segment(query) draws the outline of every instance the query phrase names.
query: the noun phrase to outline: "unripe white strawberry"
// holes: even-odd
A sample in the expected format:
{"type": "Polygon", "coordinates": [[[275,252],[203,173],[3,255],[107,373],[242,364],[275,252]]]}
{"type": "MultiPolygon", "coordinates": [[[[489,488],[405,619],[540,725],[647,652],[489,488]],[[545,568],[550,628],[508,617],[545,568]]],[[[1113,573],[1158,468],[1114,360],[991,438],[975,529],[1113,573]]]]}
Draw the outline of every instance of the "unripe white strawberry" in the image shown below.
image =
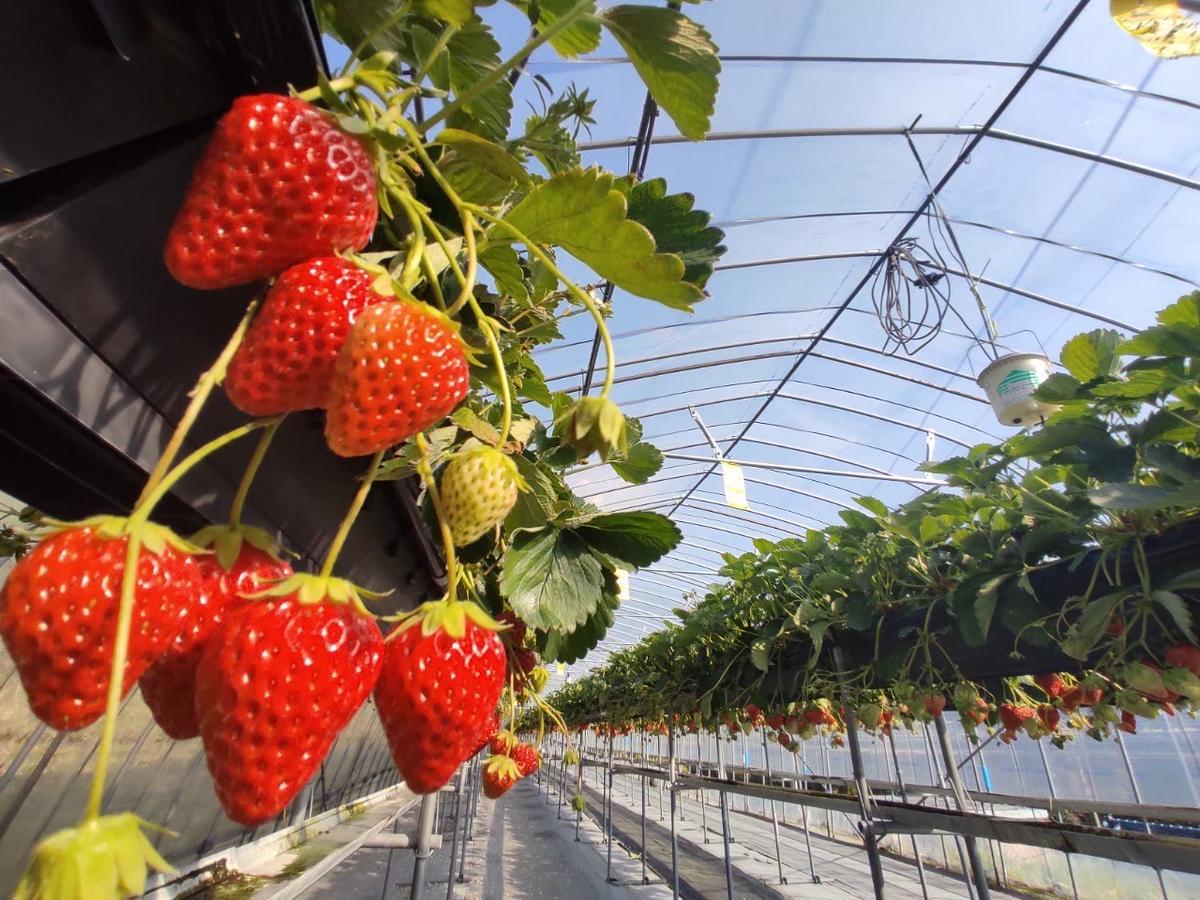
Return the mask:
{"type": "Polygon", "coordinates": [[[492,447],[478,447],[461,452],[448,463],[443,473],[440,487],[443,506],[452,537],[457,546],[464,546],[477,540],[504,519],[515,504],[520,490],[526,487],[512,459],[492,447]]]}

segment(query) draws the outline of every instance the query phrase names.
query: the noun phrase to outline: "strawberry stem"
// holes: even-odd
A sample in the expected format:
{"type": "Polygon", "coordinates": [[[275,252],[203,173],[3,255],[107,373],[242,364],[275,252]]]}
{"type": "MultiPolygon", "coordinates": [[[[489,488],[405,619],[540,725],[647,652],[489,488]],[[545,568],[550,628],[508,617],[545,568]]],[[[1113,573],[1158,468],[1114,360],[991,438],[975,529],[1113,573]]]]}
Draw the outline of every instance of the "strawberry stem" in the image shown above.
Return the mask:
{"type": "Polygon", "coordinates": [[[512,408],[511,389],[504,363],[502,352],[496,336],[492,319],[483,312],[474,296],[470,295],[469,303],[491,352],[497,373],[503,410],[499,437],[496,445],[502,450],[508,440],[512,418],[512,408]]]}
{"type": "Polygon", "coordinates": [[[459,25],[447,24],[443,29],[436,42],[411,78],[414,83],[419,84],[428,74],[436,60],[447,47],[450,41],[459,30],[459,25]]]}
{"type": "Polygon", "coordinates": [[[551,257],[519,229],[476,204],[465,204],[466,208],[483,219],[506,230],[517,241],[525,245],[528,251],[533,255],[566,287],[568,291],[589,313],[593,319],[603,342],[606,358],[605,378],[600,397],[607,399],[611,391],[615,375],[615,355],[610,335],[602,314],[594,299],[571,280],[558,268],[551,257]]]}
{"type": "Polygon", "coordinates": [[[112,661],[102,730],[96,753],[96,765],[91,782],[84,822],[94,821],[99,817],[109,761],[115,734],[117,715],[122,696],[137,582],[137,570],[142,542],[142,532],[155,506],[186,473],[210,454],[255,430],[271,424],[273,420],[261,420],[241,426],[210,441],[188,456],[164,476],[144,500],[134,509],[126,525],[128,540],[120,594],[112,661]]]}
{"type": "Polygon", "coordinates": [[[443,550],[446,568],[447,590],[447,602],[452,603],[457,601],[457,590],[458,572],[455,546],[438,489],[429,460],[428,445],[423,433],[418,433],[414,439],[419,452],[416,466],[424,483],[437,519],[443,544],[443,550]]]}
{"type": "Polygon", "coordinates": [[[537,48],[550,41],[571,26],[590,9],[594,6],[594,0],[580,0],[574,6],[547,28],[528,41],[514,54],[465,91],[460,94],[451,102],[446,104],[435,114],[423,123],[420,130],[424,133],[460,108],[467,106],[507,75],[510,71],[523,63],[537,48]]]}
{"type": "MultiPolygon", "coordinates": [[[[329,87],[335,92],[341,92],[353,89],[358,84],[357,80],[354,76],[350,75],[337,78],[329,82],[329,87]]],[[[315,86],[297,94],[297,98],[310,103],[321,98],[321,90],[319,86],[315,86]]]]}
{"type": "Polygon", "coordinates": [[[244,472],[231,506],[229,518],[231,526],[236,530],[241,524],[241,519],[248,493],[271,443],[279,427],[285,416],[279,416],[270,424],[266,427],[257,444],[244,472]]]}
{"type": "Polygon", "coordinates": [[[334,566],[352,527],[363,507],[383,460],[385,451],[380,451],[375,453],[351,504],[332,541],[321,570],[320,577],[327,578],[331,576],[334,566]]]}
{"type": "Polygon", "coordinates": [[[260,299],[255,299],[249,305],[234,332],[210,369],[202,374],[191,392],[191,399],[146,483],[134,507],[141,507],[171,468],[187,435],[215,386],[222,382],[229,362],[241,343],[252,319],[260,303],[260,299]]]}

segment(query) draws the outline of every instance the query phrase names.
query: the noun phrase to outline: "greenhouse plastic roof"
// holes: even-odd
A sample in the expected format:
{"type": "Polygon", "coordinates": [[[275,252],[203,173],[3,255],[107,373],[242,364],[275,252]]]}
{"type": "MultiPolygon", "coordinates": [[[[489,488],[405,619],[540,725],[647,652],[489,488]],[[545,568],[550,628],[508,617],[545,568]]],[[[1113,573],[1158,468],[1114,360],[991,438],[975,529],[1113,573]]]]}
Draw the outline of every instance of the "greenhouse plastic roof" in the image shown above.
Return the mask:
{"type": "MultiPolygon", "coordinates": [[[[710,296],[689,316],[616,291],[612,326],[620,368],[614,397],[669,457],[660,473],[644,486],[626,485],[605,466],[583,467],[570,477],[573,488],[606,510],[649,508],[671,513],[685,534],[677,552],[631,578],[630,594],[605,642],[577,671],[602,663],[607,651],[638,640],[713,580],[723,552],[747,552],[754,537],[776,539],[829,523],[856,497],[869,494],[896,505],[923,489],[917,465],[1013,433],[997,422],[974,377],[988,360],[975,344],[984,327],[964,275],[972,275],[997,327],[1001,348],[1058,354],[1065,339],[1095,327],[1143,328],[1155,310],[1200,285],[1200,59],[1158,60],[1113,24],[1103,0],[974,4],[886,0],[854,5],[786,0],[744,0],[687,7],[710,30],[723,55],[721,88],[709,142],[683,142],[666,115],[656,119],[643,177],[665,177],[671,192],[688,191],[725,231],[728,252],[708,285],[710,296]],[[931,193],[904,132],[912,139],[957,235],[967,267],[948,265],[956,319],[915,357],[887,354],[866,281],[884,251],[905,235],[929,243],[927,220],[908,225],[931,193]],[[746,468],[749,513],[726,508],[712,452],[687,409],[694,406],[730,459],[855,473],[847,476],[746,468]]],[[[539,52],[528,69],[560,89],[571,80],[597,98],[597,122],[583,139],[585,163],[629,172],[645,94],[631,66],[609,39],[596,59],[569,63],[539,52]]],[[[563,322],[567,340],[539,358],[554,387],[581,389],[594,334],[582,315],[563,322]]],[[[525,78],[518,97],[537,104],[536,79],[525,78]]]]}

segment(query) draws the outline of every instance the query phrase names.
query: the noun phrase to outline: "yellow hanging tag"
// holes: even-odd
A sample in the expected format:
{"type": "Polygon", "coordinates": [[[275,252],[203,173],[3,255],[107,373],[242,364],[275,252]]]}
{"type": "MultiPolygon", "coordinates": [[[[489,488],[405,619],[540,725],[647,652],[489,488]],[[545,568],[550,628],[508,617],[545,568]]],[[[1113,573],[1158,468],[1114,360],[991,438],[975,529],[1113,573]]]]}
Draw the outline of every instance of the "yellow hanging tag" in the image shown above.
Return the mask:
{"type": "Polygon", "coordinates": [[[740,466],[735,463],[722,459],[721,463],[726,503],[732,508],[747,511],[751,510],[748,503],[743,472],[740,466]]]}
{"type": "Polygon", "coordinates": [[[617,569],[616,575],[618,586],[618,600],[623,603],[630,599],[630,592],[629,575],[628,571],[617,569]]]}
{"type": "Polygon", "coordinates": [[[1111,15],[1118,25],[1135,37],[1150,52],[1160,57],[1171,58],[1200,55],[1200,0],[1110,0],[1111,15]]]}
{"type": "Polygon", "coordinates": [[[556,662],[556,671],[557,675],[562,676],[564,675],[566,668],[564,662],[558,661],[560,662],[556,662]]]}

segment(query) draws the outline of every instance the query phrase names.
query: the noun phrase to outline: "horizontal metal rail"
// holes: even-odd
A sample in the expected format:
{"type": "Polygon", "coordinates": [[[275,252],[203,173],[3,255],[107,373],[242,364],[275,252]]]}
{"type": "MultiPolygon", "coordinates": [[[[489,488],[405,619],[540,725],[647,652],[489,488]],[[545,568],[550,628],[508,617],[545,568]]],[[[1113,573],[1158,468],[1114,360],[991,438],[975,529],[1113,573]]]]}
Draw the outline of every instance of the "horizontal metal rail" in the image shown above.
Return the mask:
{"type": "MultiPolygon", "coordinates": [[[[746,468],[757,468],[783,472],[805,473],[839,477],[861,478],[876,481],[891,481],[927,487],[937,487],[946,486],[946,482],[915,477],[889,475],[851,470],[842,470],[788,465],[764,461],[753,461],[738,459],[729,461],[746,468]]],[[[712,457],[685,454],[665,453],[664,458],[695,462],[721,462],[712,457]]]]}

